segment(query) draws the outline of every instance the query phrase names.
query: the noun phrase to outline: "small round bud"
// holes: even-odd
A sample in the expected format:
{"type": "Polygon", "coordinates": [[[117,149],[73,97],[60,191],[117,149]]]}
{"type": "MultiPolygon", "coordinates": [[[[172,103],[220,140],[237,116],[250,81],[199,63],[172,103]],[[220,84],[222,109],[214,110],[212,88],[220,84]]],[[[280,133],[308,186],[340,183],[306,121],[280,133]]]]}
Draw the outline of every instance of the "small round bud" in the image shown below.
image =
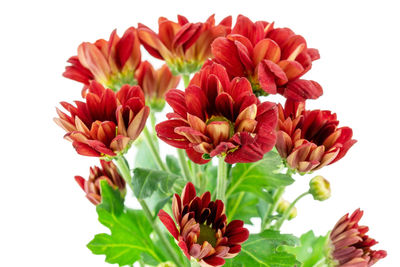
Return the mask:
{"type": "Polygon", "coordinates": [[[329,198],[330,198],[331,194],[330,183],[322,176],[315,176],[317,177],[312,178],[310,182],[310,188],[309,192],[310,192],[315,200],[323,201],[329,198]]]}
{"type": "MultiPolygon", "coordinates": [[[[291,204],[290,202],[286,200],[281,198],[279,202],[277,207],[277,211],[279,214],[283,214],[287,211],[291,204]]],[[[288,220],[290,220],[296,217],[297,215],[297,208],[295,207],[293,207],[289,214],[288,220]]]]}

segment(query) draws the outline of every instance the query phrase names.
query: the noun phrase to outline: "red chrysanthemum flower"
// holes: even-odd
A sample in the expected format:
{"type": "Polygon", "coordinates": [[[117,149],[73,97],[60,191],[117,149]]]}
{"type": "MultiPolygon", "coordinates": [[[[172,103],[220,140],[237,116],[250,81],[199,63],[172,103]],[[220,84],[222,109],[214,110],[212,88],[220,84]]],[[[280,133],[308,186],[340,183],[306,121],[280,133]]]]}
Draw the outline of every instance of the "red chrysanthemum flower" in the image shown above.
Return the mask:
{"type": "Polygon", "coordinates": [[[153,67],[148,61],[144,61],[140,66],[137,71],[136,75],[138,83],[141,87],[143,89],[146,100],[145,102],[149,104],[151,108],[157,111],[161,111],[165,104],[165,95],[167,91],[173,88],[176,88],[180,80],[180,76],[174,76],[167,65],[164,65],[160,68],[156,70],[153,67]]]}
{"type": "Polygon", "coordinates": [[[260,160],[264,154],[273,148],[276,139],[275,128],[277,121],[277,109],[275,104],[270,102],[261,103],[253,93],[249,81],[245,78],[237,78],[230,80],[224,67],[209,60],[199,72],[195,74],[188,87],[184,92],[179,90],[171,89],[166,96],[166,100],[173,109],[174,113],[167,114],[168,120],[156,125],[157,136],[167,143],[175,147],[186,150],[190,158],[198,164],[206,163],[212,156],[226,155],[225,161],[231,164],[239,162],[254,162],[260,160]]]}
{"type": "Polygon", "coordinates": [[[71,57],[68,61],[72,66],[67,66],[63,76],[85,84],[82,93],[83,97],[91,81],[94,80],[100,83],[105,87],[116,91],[120,89],[122,85],[126,84],[133,85],[137,84],[135,77],[135,71],[140,63],[141,59],[140,47],[140,43],[136,29],[132,27],[127,30],[121,38],[117,35],[115,29],[111,34],[109,41],[102,39],[97,40],[95,43],[83,42],[78,48],[78,55],[71,57]]]}
{"type": "Polygon", "coordinates": [[[120,190],[121,195],[125,195],[126,191],[126,186],[125,182],[118,172],[116,165],[110,161],[108,162],[100,159],[101,168],[95,166],[90,168],[90,172],[89,179],[87,180],[80,176],[75,176],[76,181],[84,191],[86,193],[86,197],[95,205],[101,204],[101,198],[100,181],[105,180],[111,186],[115,188],[120,190]]]}
{"type": "Polygon", "coordinates": [[[337,119],[336,114],[326,110],[313,110],[311,111],[305,110],[305,103],[287,100],[284,109],[280,104],[278,105],[279,113],[279,117],[278,121],[276,147],[282,158],[286,159],[288,166],[301,172],[307,172],[316,170],[340,160],[347,152],[356,141],[352,137],[352,129],[348,127],[344,127],[338,128],[339,121],[337,119]]]}
{"type": "Polygon", "coordinates": [[[224,36],[230,32],[231,26],[231,16],[227,17],[220,22],[220,24],[216,25],[214,15],[210,16],[205,23],[190,23],[185,17],[178,15],[178,22],[171,21],[161,16],[158,21],[159,27],[159,34],[156,33],[143,24],[139,24],[138,29],[141,42],[148,52],[155,57],[164,60],[172,70],[175,75],[182,74],[190,74],[200,69],[203,64],[211,55],[211,44],[217,37],[224,36]]]}
{"type": "Polygon", "coordinates": [[[145,106],[145,100],[142,89],[138,86],[133,86],[125,85],[116,93],[110,89],[106,89],[99,83],[93,81],[89,87],[85,102],[79,101],[75,101],[76,106],[63,102],[60,104],[71,114],[68,115],[58,109],[56,110],[60,118],[55,118],[55,122],[60,126],[67,131],[65,138],[73,142],[73,145],[79,154],[87,156],[94,156],[98,157],[107,156],[116,156],[116,152],[122,152],[129,147],[129,144],[139,136],[145,125],[149,112],[149,107],[145,106]]]}
{"type": "Polygon", "coordinates": [[[175,221],[166,213],[161,209],[158,215],[161,221],[177,241],[179,246],[190,261],[191,256],[199,261],[200,265],[205,266],[221,266],[225,263],[224,259],[236,256],[241,250],[241,244],[247,240],[249,236],[249,231],[243,227],[243,221],[237,220],[231,221],[228,225],[225,213],[224,203],[220,200],[212,201],[210,192],[206,192],[197,198],[195,187],[189,182],[184,188],[181,196],[175,194],[173,199],[172,210],[175,221]],[[176,227],[175,222],[178,226],[176,227]]]}
{"type": "Polygon", "coordinates": [[[285,97],[300,101],[307,99],[315,99],[322,95],[322,89],[320,85],[313,81],[298,79],[303,75],[311,68],[313,61],[319,58],[318,50],[314,49],[308,48],[305,39],[288,28],[278,28],[274,29],[273,23],[269,23],[264,21],[258,21],[254,23],[247,17],[239,15],[236,24],[229,35],[225,37],[219,37],[212,44],[212,53],[216,62],[222,64],[226,69],[231,78],[236,77],[246,77],[251,81],[254,91],[257,95],[282,93],[285,97]]]}
{"type": "Polygon", "coordinates": [[[376,251],[371,249],[371,247],[378,243],[378,242],[366,235],[369,229],[367,226],[359,226],[358,224],[363,215],[363,212],[358,209],[350,216],[350,218],[348,213],[339,220],[333,229],[330,235],[330,239],[332,247],[331,256],[334,266],[345,267],[368,267],[374,265],[377,261],[386,257],[387,252],[383,250],[376,251]]]}

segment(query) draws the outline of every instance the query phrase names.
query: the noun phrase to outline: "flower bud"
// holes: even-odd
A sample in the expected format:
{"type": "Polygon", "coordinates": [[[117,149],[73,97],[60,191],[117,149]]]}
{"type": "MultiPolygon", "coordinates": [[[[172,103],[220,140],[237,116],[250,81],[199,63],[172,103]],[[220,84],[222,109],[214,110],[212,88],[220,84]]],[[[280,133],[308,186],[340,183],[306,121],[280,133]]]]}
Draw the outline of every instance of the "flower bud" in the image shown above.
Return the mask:
{"type": "Polygon", "coordinates": [[[312,178],[310,182],[310,188],[309,192],[310,192],[315,200],[323,201],[329,198],[330,198],[331,194],[330,183],[322,176],[315,176],[317,177],[312,178]]]}
{"type": "MultiPolygon", "coordinates": [[[[277,211],[280,214],[284,214],[287,210],[289,207],[291,203],[290,202],[286,200],[281,198],[278,204],[277,211]]],[[[290,220],[296,217],[297,215],[297,208],[295,207],[293,207],[289,214],[288,220],[290,220]]]]}

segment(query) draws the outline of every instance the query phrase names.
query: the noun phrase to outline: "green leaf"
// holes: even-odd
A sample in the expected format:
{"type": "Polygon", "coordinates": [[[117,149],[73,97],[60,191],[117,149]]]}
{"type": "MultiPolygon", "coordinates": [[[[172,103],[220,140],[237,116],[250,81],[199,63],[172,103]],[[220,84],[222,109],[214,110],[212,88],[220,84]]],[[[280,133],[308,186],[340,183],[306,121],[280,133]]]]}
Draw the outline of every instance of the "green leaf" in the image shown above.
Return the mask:
{"type": "Polygon", "coordinates": [[[181,175],[181,170],[178,159],[174,156],[172,155],[167,155],[166,158],[166,163],[170,171],[175,174],[179,176],[181,175]]]}
{"type": "Polygon", "coordinates": [[[242,250],[235,258],[228,260],[226,266],[236,267],[243,266],[250,266],[255,267],[259,266],[276,267],[289,267],[300,266],[300,262],[296,260],[295,256],[287,252],[280,249],[279,248],[284,245],[289,246],[294,246],[298,244],[298,240],[295,236],[286,234],[280,234],[278,231],[267,230],[258,234],[252,234],[246,242],[242,246],[242,250]]]}
{"type": "Polygon", "coordinates": [[[150,237],[152,231],[152,227],[148,222],[142,210],[136,210],[124,209],[124,204],[118,190],[114,190],[105,180],[100,182],[102,197],[102,203],[97,206],[97,212],[99,216],[99,220],[102,224],[110,229],[111,234],[104,233],[96,235],[92,241],[87,246],[93,253],[98,255],[102,254],[106,255],[106,262],[114,264],[115,263],[121,266],[132,264],[141,258],[141,254],[145,253],[155,261],[159,262],[163,262],[165,258],[158,248],[155,247],[150,237]]]}
{"type": "Polygon", "coordinates": [[[227,195],[243,191],[250,192],[265,200],[267,202],[272,202],[272,198],[266,189],[272,189],[292,184],[295,181],[288,175],[280,173],[279,172],[283,166],[281,158],[278,153],[272,151],[267,153],[263,159],[254,163],[239,163],[234,166],[232,170],[232,179],[227,191],[227,195]]]}
{"type": "Polygon", "coordinates": [[[155,191],[159,191],[166,195],[171,194],[171,189],[175,183],[180,177],[176,175],[166,172],[157,170],[138,168],[136,168],[133,173],[134,173],[132,183],[134,191],[135,196],[139,199],[144,199],[150,197],[155,191]]]}
{"type": "Polygon", "coordinates": [[[232,195],[228,200],[226,209],[226,213],[228,217],[228,221],[234,220],[236,219],[244,221],[247,224],[252,224],[250,219],[258,216],[257,205],[259,201],[258,197],[254,196],[254,195],[247,192],[243,192],[236,194],[232,195]]]}
{"type": "Polygon", "coordinates": [[[330,266],[329,261],[327,256],[330,250],[329,245],[329,233],[325,236],[320,236],[316,237],[313,232],[314,231],[310,231],[300,236],[300,246],[295,247],[283,246],[284,250],[295,255],[297,259],[303,263],[301,266],[304,267],[325,267],[330,266]]]}
{"type": "MultiPolygon", "coordinates": [[[[137,140],[135,144],[136,150],[135,162],[134,166],[136,167],[153,169],[157,169],[158,167],[155,162],[153,158],[152,154],[148,146],[143,138],[142,137],[137,140]]],[[[158,142],[157,138],[153,137],[153,142],[156,146],[157,150],[158,148],[158,142]]]]}

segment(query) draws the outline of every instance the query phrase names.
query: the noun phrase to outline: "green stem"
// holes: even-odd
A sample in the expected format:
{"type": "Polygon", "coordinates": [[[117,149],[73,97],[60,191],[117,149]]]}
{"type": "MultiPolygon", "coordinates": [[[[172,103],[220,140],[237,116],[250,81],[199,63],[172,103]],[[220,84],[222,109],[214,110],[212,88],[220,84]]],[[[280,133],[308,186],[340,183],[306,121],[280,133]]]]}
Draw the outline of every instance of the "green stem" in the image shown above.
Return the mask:
{"type": "Polygon", "coordinates": [[[290,213],[295,206],[298,201],[309,194],[310,194],[309,191],[307,191],[300,195],[293,201],[285,212],[282,216],[275,224],[273,227],[275,230],[279,230],[284,222],[284,221],[288,219],[290,215],[290,213]]]}
{"type": "Polygon", "coordinates": [[[145,126],[143,131],[146,142],[150,150],[154,160],[156,164],[159,168],[160,169],[164,171],[169,172],[169,170],[167,166],[162,160],[158,151],[154,143],[152,136],[147,127],[148,126],[145,126]]]}
{"type": "Polygon", "coordinates": [[[225,202],[226,195],[225,197],[227,182],[227,165],[225,162],[225,157],[220,156],[218,159],[219,160],[218,165],[217,183],[216,190],[216,199],[219,199],[225,202]]]}
{"type": "Polygon", "coordinates": [[[184,87],[187,88],[189,84],[190,80],[190,75],[185,74],[183,75],[182,76],[184,84],[184,87]]]}
{"type": "Polygon", "coordinates": [[[266,214],[263,219],[261,226],[261,230],[264,230],[270,228],[270,226],[273,220],[272,216],[278,207],[279,201],[285,190],[285,187],[280,187],[274,192],[273,197],[273,203],[269,205],[266,214]]]}
{"type": "Polygon", "coordinates": [[[229,212],[227,221],[231,221],[233,218],[245,194],[245,192],[241,192],[237,198],[235,199],[235,203],[231,211],[229,212]]]}
{"type": "Polygon", "coordinates": [[[177,149],[179,163],[185,179],[188,181],[194,182],[193,178],[189,169],[188,163],[186,158],[185,151],[182,149],[177,149]]]}
{"type": "MultiPolygon", "coordinates": [[[[179,259],[166,238],[157,224],[157,221],[154,220],[150,210],[146,202],[142,199],[138,199],[138,201],[141,206],[148,221],[152,226],[154,231],[158,236],[163,245],[167,250],[173,260],[177,265],[177,266],[181,266],[181,263],[179,259]]],[[[120,173],[126,182],[130,187],[133,192],[132,177],[130,171],[130,169],[128,163],[124,157],[120,156],[115,159],[120,173]]]]}
{"type": "Polygon", "coordinates": [[[130,188],[132,188],[132,178],[128,163],[125,158],[124,156],[119,156],[115,158],[115,160],[116,164],[121,175],[130,188]]]}
{"type": "Polygon", "coordinates": [[[175,263],[178,265],[176,266],[182,266],[180,260],[173,249],[172,249],[171,245],[157,224],[157,221],[154,221],[153,218],[152,214],[145,200],[139,199],[138,200],[143,210],[146,217],[151,224],[155,233],[157,234],[160,240],[164,247],[165,247],[175,263]]]}

